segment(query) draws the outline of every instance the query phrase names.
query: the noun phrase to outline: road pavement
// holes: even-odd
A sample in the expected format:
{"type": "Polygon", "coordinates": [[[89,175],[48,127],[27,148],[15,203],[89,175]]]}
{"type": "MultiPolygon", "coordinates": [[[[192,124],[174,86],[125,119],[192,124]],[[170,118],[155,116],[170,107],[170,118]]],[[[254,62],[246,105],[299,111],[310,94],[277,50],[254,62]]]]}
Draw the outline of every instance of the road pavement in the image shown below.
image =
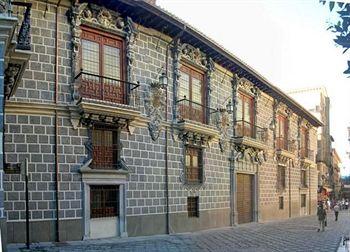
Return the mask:
{"type": "MultiPolygon", "coordinates": [[[[316,216],[311,216],[296,218],[280,221],[264,223],[252,223],[241,225],[234,227],[215,229],[191,233],[187,233],[167,235],[160,235],[144,237],[119,238],[79,241],[55,244],[49,243],[32,244],[32,251],[48,251],[53,252],[60,251],[65,252],[122,251],[131,252],[181,251],[185,252],[194,251],[216,251],[221,252],[226,251],[249,252],[296,251],[304,252],[309,251],[327,252],[332,251],[337,251],[342,236],[350,234],[350,211],[342,211],[339,216],[339,222],[334,222],[334,215],[331,211],[328,216],[328,225],[325,232],[317,232],[318,224],[316,216]]],[[[22,251],[18,248],[25,246],[21,245],[9,245],[9,252],[22,251]]]]}

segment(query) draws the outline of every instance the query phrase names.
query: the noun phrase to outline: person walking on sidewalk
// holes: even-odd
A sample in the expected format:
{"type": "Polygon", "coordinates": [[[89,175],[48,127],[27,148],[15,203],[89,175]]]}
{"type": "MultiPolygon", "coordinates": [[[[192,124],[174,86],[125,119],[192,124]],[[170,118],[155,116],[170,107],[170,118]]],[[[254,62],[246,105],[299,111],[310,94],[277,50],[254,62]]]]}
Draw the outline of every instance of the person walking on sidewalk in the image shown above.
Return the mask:
{"type": "Polygon", "coordinates": [[[339,211],[340,209],[338,204],[336,204],[333,209],[335,214],[335,221],[339,220],[338,219],[339,211]]]}
{"type": "Polygon", "coordinates": [[[318,233],[321,229],[322,233],[325,229],[326,214],[326,210],[324,209],[323,204],[322,205],[321,203],[317,209],[317,215],[319,223],[318,233]]]}

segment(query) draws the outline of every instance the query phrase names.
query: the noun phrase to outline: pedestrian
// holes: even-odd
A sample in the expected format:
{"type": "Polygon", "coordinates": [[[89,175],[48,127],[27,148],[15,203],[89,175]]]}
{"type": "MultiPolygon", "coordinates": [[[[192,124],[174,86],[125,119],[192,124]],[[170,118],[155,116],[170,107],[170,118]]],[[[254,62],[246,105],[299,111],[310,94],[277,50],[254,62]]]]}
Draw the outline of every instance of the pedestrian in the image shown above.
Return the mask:
{"type": "Polygon", "coordinates": [[[335,221],[339,220],[338,219],[339,211],[340,209],[338,204],[336,204],[333,209],[335,214],[335,221]]]}
{"type": "Polygon", "coordinates": [[[325,210],[323,206],[323,204],[320,204],[317,210],[317,214],[319,223],[318,233],[321,229],[323,233],[324,229],[325,231],[325,227],[326,215],[327,215],[325,210]]]}

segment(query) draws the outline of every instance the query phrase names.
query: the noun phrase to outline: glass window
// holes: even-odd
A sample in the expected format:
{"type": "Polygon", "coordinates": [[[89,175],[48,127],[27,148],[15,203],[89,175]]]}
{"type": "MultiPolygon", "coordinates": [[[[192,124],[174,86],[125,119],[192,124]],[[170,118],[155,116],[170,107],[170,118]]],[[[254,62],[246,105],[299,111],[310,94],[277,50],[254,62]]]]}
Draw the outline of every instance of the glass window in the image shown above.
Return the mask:
{"type": "Polygon", "coordinates": [[[202,149],[193,147],[186,146],[186,179],[188,183],[202,183],[202,176],[203,164],[202,160],[203,156],[202,153],[202,149]]]}
{"type": "Polygon", "coordinates": [[[240,93],[238,93],[237,99],[237,103],[236,124],[237,125],[236,132],[236,136],[242,136],[253,137],[254,122],[253,111],[254,102],[253,101],[253,97],[240,93]]]}
{"type": "Polygon", "coordinates": [[[277,185],[278,189],[282,190],[285,189],[286,185],[285,180],[285,169],[287,169],[283,166],[280,166],[280,164],[277,168],[277,185]]]}
{"type": "Polygon", "coordinates": [[[93,148],[92,159],[93,159],[92,164],[92,168],[97,169],[111,169],[116,168],[117,162],[117,131],[113,131],[105,130],[94,129],[92,132],[92,144],[93,148]]]}

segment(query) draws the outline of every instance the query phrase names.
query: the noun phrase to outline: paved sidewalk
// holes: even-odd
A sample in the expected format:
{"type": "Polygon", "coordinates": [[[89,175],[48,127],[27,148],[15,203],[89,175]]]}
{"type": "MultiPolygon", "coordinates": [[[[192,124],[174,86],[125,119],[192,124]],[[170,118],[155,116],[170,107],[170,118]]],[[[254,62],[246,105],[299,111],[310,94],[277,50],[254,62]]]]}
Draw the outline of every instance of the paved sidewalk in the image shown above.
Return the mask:
{"type": "MultiPolygon", "coordinates": [[[[302,252],[311,251],[337,251],[342,235],[350,235],[350,212],[340,212],[339,221],[335,223],[333,212],[329,213],[328,220],[328,226],[325,232],[317,232],[317,220],[316,216],[312,216],[297,218],[282,221],[260,224],[256,223],[252,223],[231,228],[224,228],[191,233],[187,233],[168,235],[161,235],[146,237],[117,238],[61,243],[63,244],[42,243],[32,245],[32,251],[50,251],[54,252],[59,251],[66,252],[70,251],[75,252],[110,251],[138,251],[142,252],[155,251],[221,251],[256,252],[289,251],[298,251],[302,252]]],[[[23,245],[9,245],[9,252],[18,252],[23,245]]]]}

